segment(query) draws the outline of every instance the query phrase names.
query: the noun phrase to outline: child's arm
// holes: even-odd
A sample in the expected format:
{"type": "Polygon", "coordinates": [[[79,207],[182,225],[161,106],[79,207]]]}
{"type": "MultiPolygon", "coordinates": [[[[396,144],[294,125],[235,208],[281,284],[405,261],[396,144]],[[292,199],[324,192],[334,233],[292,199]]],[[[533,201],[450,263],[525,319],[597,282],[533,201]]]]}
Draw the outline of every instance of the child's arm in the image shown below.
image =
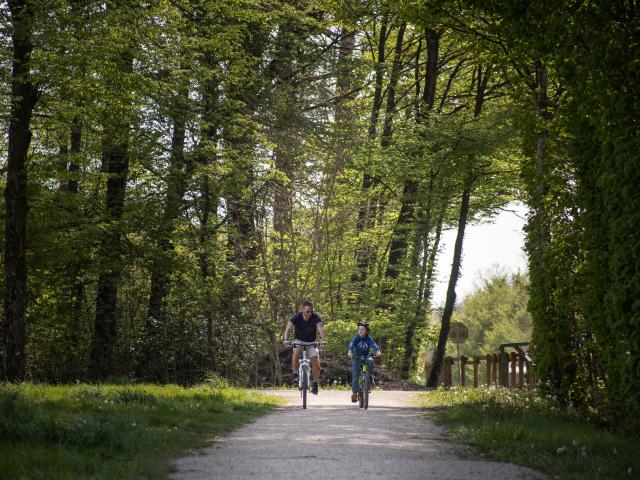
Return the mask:
{"type": "Polygon", "coordinates": [[[353,350],[354,352],[357,336],[357,335],[353,337],[348,348],[348,357],[351,358],[353,357],[353,350]]]}
{"type": "Polygon", "coordinates": [[[373,339],[374,338],[369,337],[370,343],[370,347],[376,352],[377,356],[380,356],[381,354],[381,349],[373,339]]]}

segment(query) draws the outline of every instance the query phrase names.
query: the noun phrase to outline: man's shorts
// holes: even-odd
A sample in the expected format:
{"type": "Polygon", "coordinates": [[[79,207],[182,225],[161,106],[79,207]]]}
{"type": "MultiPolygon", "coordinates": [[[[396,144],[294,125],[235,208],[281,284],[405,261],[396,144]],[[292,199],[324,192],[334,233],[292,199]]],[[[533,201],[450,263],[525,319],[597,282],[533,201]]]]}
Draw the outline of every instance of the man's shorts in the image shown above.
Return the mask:
{"type": "Polygon", "coordinates": [[[295,341],[301,346],[296,346],[297,349],[302,349],[302,348],[306,349],[307,354],[307,358],[319,357],[319,352],[318,348],[312,345],[310,345],[316,342],[309,342],[307,343],[311,343],[309,345],[305,345],[307,342],[305,342],[295,341]]]}

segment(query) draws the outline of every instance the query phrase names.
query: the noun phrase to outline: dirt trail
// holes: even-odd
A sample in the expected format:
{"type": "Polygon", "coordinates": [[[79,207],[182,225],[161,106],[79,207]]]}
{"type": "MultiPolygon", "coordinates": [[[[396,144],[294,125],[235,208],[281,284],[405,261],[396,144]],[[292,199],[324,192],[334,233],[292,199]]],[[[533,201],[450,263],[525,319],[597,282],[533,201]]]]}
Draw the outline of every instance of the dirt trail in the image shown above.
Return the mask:
{"type": "Polygon", "coordinates": [[[302,410],[299,391],[281,391],[273,393],[287,398],[288,404],[276,412],[219,439],[210,447],[174,462],[176,472],[173,478],[182,480],[258,478],[262,479],[305,478],[351,480],[355,478],[382,479],[469,479],[478,480],[547,479],[542,473],[510,464],[475,460],[464,457],[464,447],[455,446],[440,440],[442,430],[422,415],[420,410],[410,406],[410,402],[415,393],[398,391],[376,391],[371,394],[371,407],[366,411],[349,402],[350,391],[321,391],[317,397],[311,396],[307,410],[302,410]]]}

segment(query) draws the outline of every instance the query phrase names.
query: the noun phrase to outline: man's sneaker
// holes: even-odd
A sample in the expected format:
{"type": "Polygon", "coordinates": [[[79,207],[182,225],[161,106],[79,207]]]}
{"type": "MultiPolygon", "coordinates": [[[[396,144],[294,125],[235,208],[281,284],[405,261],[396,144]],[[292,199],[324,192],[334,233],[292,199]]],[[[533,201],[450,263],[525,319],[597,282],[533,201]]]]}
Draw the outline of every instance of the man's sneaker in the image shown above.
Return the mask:
{"type": "Polygon", "coordinates": [[[315,395],[319,394],[318,393],[318,383],[317,381],[313,381],[312,384],[311,393],[315,395]]]}
{"type": "Polygon", "coordinates": [[[292,376],[292,384],[296,384],[296,386],[299,382],[299,377],[298,373],[294,373],[292,376]]]}
{"type": "Polygon", "coordinates": [[[356,403],[358,401],[358,397],[357,394],[353,394],[352,393],[351,398],[352,403],[356,403]]]}

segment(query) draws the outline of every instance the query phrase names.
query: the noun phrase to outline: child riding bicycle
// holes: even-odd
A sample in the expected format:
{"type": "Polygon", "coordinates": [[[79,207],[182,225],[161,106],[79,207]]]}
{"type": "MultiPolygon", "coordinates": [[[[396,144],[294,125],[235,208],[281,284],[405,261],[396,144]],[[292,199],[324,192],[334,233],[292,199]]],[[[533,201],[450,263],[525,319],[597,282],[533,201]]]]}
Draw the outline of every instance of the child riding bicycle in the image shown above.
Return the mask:
{"type": "Polygon", "coordinates": [[[369,326],[367,321],[362,321],[358,323],[358,332],[351,341],[348,350],[348,358],[353,359],[352,372],[352,392],[351,401],[354,403],[358,401],[358,387],[362,361],[361,357],[365,357],[369,373],[373,372],[374,362],[370,355],[370,349],[374,352],[377,357],[381,356],[381,350],[374,340],[369,335],[369,326]]]}

